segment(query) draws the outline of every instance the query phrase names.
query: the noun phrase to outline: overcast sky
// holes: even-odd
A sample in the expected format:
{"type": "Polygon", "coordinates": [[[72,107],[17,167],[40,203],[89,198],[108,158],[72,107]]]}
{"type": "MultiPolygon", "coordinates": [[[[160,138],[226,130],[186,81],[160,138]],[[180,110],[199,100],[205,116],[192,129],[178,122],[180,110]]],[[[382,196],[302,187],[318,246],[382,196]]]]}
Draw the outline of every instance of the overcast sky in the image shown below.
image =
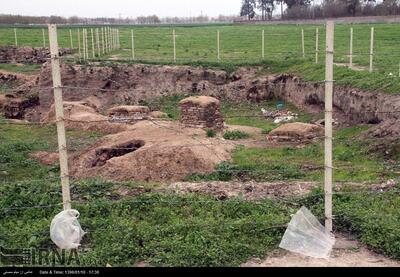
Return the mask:
{"type": "Polygon", "coordinates": [[[0,0],[0,13],[5,14],[13,14],[43,16],[56,15],[69,17],[74,15],[84,17],[120,17],[136,17],[142,15],[151,15],[155,14],[161,17],[174,16],[185,17],[201,15],[201,12],[210,16],[217,16],[221,14],[228,15],[239,14],[240,8],[241,0],[146,0],[90,0],[0,0]]]}

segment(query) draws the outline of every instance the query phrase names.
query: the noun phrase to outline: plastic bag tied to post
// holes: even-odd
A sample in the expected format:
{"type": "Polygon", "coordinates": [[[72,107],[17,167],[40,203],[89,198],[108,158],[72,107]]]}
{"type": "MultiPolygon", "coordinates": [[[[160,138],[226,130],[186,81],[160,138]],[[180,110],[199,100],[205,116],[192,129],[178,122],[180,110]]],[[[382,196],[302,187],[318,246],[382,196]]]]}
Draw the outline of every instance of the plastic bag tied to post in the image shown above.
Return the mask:
{"type": "Polygon", "coordinates": [[[50,230],[50,235],[51,239],[60,249],[65,250],[77,249],[80,245],[81,240],[85,233],[82,229],[78,221],[80,213],[76,210],[65,210],[54,217],[51,223],[50,230]]]}
{"type": "Polygon", "coordinates": [[[333,234],[325,229],[314,215],[306,208],[302,207],[292,218],[285,233],[280,245],[280,248],[296,253],[315,258],[319,258],[328,259],[335,243],[335,238],[333,234]]]}

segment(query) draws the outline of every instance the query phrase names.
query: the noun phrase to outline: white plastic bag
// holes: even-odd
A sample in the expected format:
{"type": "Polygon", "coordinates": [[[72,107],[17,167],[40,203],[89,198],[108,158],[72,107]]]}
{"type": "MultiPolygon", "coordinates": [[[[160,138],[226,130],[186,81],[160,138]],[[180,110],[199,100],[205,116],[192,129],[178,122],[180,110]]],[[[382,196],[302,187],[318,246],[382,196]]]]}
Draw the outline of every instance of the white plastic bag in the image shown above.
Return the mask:
{"type": "Polygon", "coordinates": [[[53,242],[61,249],[69,250],[76,249],[80,246],[80,242],[85,233],[82,229],[78,221],[80,213],[76,210],[65,210],[54,217],[51,223],[50,230],[50,236],[53,242]]]}
{"type": "Polygon", "coordinates": [[[293,217],[287,229],[281,242],[280,247],[286,250],[315,258],[319,258],[328,259],[335,243],[335,238],[333,234],[326,231],[324,227],[319,222],[317,218],[306,208],[302,207],[293,217]]]}

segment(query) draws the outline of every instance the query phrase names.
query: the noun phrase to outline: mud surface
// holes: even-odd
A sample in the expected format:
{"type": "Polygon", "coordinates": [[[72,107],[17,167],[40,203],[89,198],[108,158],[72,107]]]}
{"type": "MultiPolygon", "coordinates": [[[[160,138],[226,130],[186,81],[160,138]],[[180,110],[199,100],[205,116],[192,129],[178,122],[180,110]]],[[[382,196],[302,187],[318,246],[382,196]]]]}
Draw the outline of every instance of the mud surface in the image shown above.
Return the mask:
{"type": "Polygon", "coordinates": [[[336,244],[329,259],[319,259],[308,257],[298,254],[292,253],[282,250],[277,251],[274,255],[264,260],[258,259],[253,259],[242,265],[242,267],[400,267],[400,262],[398,261],[392,260],[369,250],[363,245],[354,239],[338,234],[340,235],[336,235],[336,244]]]}

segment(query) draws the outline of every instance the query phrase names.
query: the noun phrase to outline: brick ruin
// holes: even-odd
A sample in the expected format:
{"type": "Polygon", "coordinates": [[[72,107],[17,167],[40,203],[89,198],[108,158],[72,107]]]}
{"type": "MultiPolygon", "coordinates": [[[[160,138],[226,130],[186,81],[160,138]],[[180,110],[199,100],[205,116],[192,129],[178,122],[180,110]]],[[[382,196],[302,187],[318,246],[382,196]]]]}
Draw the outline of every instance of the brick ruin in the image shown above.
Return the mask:
{"type": "Polygon", "coordinates": [[[216,98],[205,96],[197,96],[195,97],[191,97],[184,99],[179,103],[181,112],[180,122],[187,126],[192,127],[208,129],[215,130],[222,130],[224,127],[224,121],[220,109],[220,101],[216,98]]]}

